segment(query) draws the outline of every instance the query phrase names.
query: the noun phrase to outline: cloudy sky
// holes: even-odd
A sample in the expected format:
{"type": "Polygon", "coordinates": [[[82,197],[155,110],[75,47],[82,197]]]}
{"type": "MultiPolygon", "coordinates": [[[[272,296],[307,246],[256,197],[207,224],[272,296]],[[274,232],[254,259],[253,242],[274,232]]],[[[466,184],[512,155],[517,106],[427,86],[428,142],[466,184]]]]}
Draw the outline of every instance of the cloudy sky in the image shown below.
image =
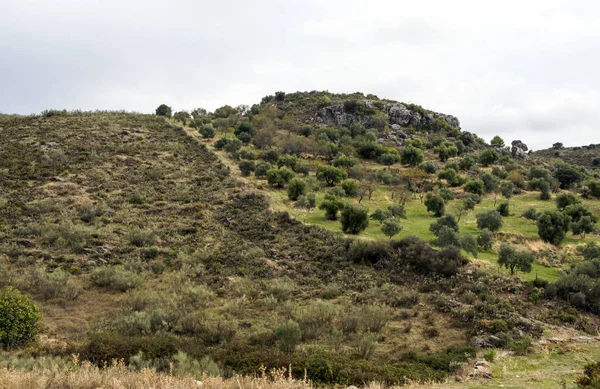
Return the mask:
{"type": "Polygon", "coordinates": [[[458,116],[463,128],[489,140],[498,133],[508,142],[519,138],[535,149],[544,148],[559,140],[566,145],[600,143],[600,97],[600,2],[590,0],[564,1],[557,0],[453,1],[253,0],[168,0],[0,0],[0,112],[29,114],[49,108],[86,109],[121,109],[150,112],[163,101],[178,110],[201,106],[211,110],[221,105],[251,104],[276,91],[318,90],[373,93],[381,97],[420,104],[427,108],[458,116]]]}

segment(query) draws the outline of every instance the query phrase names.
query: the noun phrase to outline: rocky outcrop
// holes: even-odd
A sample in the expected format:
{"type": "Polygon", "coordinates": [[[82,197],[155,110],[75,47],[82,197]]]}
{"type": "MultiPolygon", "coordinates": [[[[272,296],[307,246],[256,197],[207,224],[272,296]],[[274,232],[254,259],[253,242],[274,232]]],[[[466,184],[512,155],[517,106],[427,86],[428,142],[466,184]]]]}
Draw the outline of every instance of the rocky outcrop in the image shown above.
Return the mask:
{"type": "Polygon", "coordinates": [[[371,114],[374,110],[378,110],[388,115],[389,124],[392,126],[396,125],[401,128],[405,128],[411,126],[417,128],[428,128],[441,118],[447,122],[449,126],[460,129],[460,121],[454,116],[433,112],[414,109],[401,103],[383,102],[366,99],[359,101],[361,109],[354,109],[350,113],[346,108],[344,104],[338,104],[325,107],[320,109],[316,115],[316,122],[325,124],[330,123],[341,126],[350,126],[355,123],[367,124],[371,119],[371,114]]]}
{"type": "Polygon", "coordinates": [[[514,158],[516,158],[524,160],[528,159],[527,151],[528,149],[527,145],[522,142],[523,141],[517,140],[513,140],[511,143],[512,147],[511,148],[511,153],[514,158]]]}

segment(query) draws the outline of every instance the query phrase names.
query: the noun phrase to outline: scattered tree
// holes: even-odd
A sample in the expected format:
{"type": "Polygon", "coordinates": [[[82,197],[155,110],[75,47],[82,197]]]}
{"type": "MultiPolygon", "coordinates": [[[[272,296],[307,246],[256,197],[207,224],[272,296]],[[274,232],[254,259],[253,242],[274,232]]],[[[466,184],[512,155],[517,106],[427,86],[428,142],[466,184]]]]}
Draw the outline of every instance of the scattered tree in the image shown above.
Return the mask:
{"type": "Polygon", "coordinates": [[[581,202],[579,198],[576,197],[576,195],[570,192],[566,192],[560,194],[556,196],[556,200],[557,208],[562,211],[564,211],[567,206],[571,205],[578,204],[581,202]]]}
{"type": "Polygon", "coordinates": [[[402,226],[396,218],[390,217],[392,218],[385,219],[381,227],[382,232],[391,239],[394,236],[401,232],[403,228],[402,226]]]}
{"type": "Polygon", "coordinates": [[[440,217],[444,215],[445,209],[444,201],[442,197],[436,194],[428,193],[425,200],[425,205],[428,212],[432,212],[435,217],[440,217]]]}
{"type": "Polygon", "coordinates": [[[343,180],[347,179],[348,177],[347,173],[343,170],[337,168],[333,166],[326,165],[320,167],[317,172],[317,178],[320,180],[325,181],[328,186],[333,186],[343,180]]]}
{"type": "Polygon", "coordinates": [[[294,178],[289,181],[287,192],[288,194],[288,198],[293,201],[297,200],[299,196],[304,195],[306,191],[306,185],[305,181],[299,178],[294,178]]]}
{"type": "Polygon", "coordinates": [[[511,275],[513,275],[515,269],[517,269],[527,273],[531,272],[532,265],[534,258],[533,252],[527,251],[518,251],[513,247],[507,244],[502,243],[500,247],[498,262],[499,265],[504,267],[510,269],[511,275]]]}
{"type": "Polygon", "coordinates": [[[241,172],[242,176],[249,176],[255,169],[255,162],[251,160],[242,160],[239,164],[239,168],[241,172]]]}
{"type": "Polygon", "coordinates": [[[416,166],[423,161],[423,154],[421,150],[415,147],[411,146],[407,146],[402,150],[400,158],[402,164],[412,166],[416,166]]]}
{"type": "Polygon", "coordinates": [[[325,210],[325,215],[326,219],[331,220],[337,220],[339,211],[345,206],[344,202],[339,199],[330,199],[320,202],[319,209],[325,210]]]}
{"type": "Polygon", "coordinates": [[[342,210],[341,215],[341,219],[342,231],[346,233],[355,234],[359,233],[368,227],[369,221],[369,217],[367,209],[363,207],[350,205],[346,205],[342,210]]]}
{"type": "Polygon", "coordinates": [[[494,210],[491,210],[477,214],[476,219],[478,228],[484,230],[482,229],[487,229],[493,232],[499,231],[503,224],[503,219],[501,215],[498,211],[494,210]]]}
{"type": "Polygon", "coordinates": [[[537,219],[538,233],[541,239],[546,242],[558,245],[563,241],[570,226],[571,218],[563,213],[556,211],[545,211],[539,215],[537,219]]]}
{"type": "Polygon", "coordinates": [[[170,118],[172,114],[172,110],[171,107],[170,107],[165,104],[161,104],[156,110],[156,115],[170,118]]]}
{"type": "Polygon", "coordinates": [[[484,228],[480,233],[477,239],[477,243],[483,250],[487,251],[491,249],[492,247],[494,236],[493,232],[486,228],[484,228]]]}
{"type": "Polygon", "coordinates": [[[490,144],[495,147],[499,148],[503,148],[505,146],[505,142],[504,141],[500,136],[496,135],[491,141],[490,144]]]}

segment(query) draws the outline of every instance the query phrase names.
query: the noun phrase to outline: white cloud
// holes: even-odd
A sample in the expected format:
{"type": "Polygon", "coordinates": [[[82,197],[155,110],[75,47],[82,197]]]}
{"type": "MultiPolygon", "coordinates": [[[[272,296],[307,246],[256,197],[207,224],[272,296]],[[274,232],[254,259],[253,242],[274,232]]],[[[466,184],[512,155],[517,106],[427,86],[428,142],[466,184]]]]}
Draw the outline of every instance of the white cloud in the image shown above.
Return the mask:
{"type": "Polygon", "coordinates": [[[200,106],[212,109],[224,104],[251,104],[276,91],[321,90],[374,93],[382,97],[417,103],[429,108],[458,116],[465,130],[477,133],[488,139],[499,133],[507,142],[518,137],[536,149],[561,141],[567,145],[600,143],[594,130],[600,118],[597,108],[600,101],[600,27],[595,16],[600,13],[600,3],[589,0],[578,1],[554,0],[505,1],[498,3],[465,0],[405,2],[377,0],[366,2],[347,0],[318,1],[232,0],[217,2],[202,1],[112,0],[78,1],[4,0],[0,25],[0,83],[0,111],[28,113],[48,108],[125,109],[150,112],[162,101],[182,110],[200,106]]]}

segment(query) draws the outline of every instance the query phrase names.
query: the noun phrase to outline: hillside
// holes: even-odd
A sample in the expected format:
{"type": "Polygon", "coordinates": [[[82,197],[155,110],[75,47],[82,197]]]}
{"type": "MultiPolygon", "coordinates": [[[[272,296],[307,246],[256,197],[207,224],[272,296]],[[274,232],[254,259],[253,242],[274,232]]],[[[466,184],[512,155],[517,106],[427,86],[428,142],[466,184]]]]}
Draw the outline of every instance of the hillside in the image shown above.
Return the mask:
{"type": "Polygon", "coordinates": [[[551,161],[555,160],[562,161],[567,163],[581,166],[590,169],[597,169],[600,165],[600,145],[596,144],[591,144],[587,145],[574,147],[564,147],[561,145],[556,145],[556,147],[533,152],[533,157],[543,161],[551,161]]]}
{"type": "MultiPolygon", "coordinates": [[[[265,368],[292,366],[294,376],[322,384],[404,383],[414,381],[443,381],[455,375],[465,379],[472,371],[472,361],[491,349],[506,350],[520,358],[540,352],[565,353],[560,344],[548,344],[547,337],[569,338],[598,332],[594,295],[584,295],[584,303],[569,296],[581,293],[561,278],[571,263],[593,261],[596,254],[578,248],[599,240],[593,231],[584,238],[570,232],[558,246],[540,240],[535,221],[520,217],[527,208],[554,210],[555,202],[537,198],[545,186],[527,173],[535,164],[504,154],[461,128],[456,117],[372,96],[310,92],[268,96],[252,107],[223,107],[211,113],[196,109],[190,116],[174,114],[178,121],[161,116],[113,112],[76,112],[50,111],[32,117],[0,116],[0,282],[33,295],[42,312],[40,339],[17,353],[22,357],[44,357],[63,367],[71,354],[98,364],[120,358],[134,371],[146,367],[183,376],[256,374],[265,368]],[[489,247],[478,246],[477,214],[502,204],[500,186],[510,181],[510,211],[489,247]],[[502,243],[536,252],[532,273],[517,267],[517,278],[495,266],[502,243]],[[444,195],[444,209],[460,216],[456,225],[432,230],[430,225],[444,219],[427,211],[428,198],[444,195]],[[346,208],[369,217],[365,229],[342,232],[346,208]],[[400,230],[388,237],[381,228],[385,224],[400,224],[400,230]],[[477,202],[468,189],[482,182],[477,202]],[[464,198],[473,198],[474,207],[463,210],[464,198]],[[290,198],[290,187],[299,186],[294,200],[290,198]],[[385,218],[378,220],[371,216],[379,209],[385,218]],[[486,180],[496,176],[495,191],[486,180]],[[489,149],[498,155],[488,162],[489,149]],[[263,161],[264,176],[256,170],[263,161]]],[[[554,171],[547,170],[547,184],[558,186],[552,198],[576,191],[577,184],[562,189],[554,171]]],[[[598,200],[577,195],[578,203],[593,215],[600,213],[598,200]]],[[[24,364],[12,350],[4,354],[3,364],[19,369],[24,364]]],[[[580,361],[563,369],[572,382],[574,369],[581,368],[580,361]]],[[[573,347],[574,356],[589,350],[573,347]]]]}

